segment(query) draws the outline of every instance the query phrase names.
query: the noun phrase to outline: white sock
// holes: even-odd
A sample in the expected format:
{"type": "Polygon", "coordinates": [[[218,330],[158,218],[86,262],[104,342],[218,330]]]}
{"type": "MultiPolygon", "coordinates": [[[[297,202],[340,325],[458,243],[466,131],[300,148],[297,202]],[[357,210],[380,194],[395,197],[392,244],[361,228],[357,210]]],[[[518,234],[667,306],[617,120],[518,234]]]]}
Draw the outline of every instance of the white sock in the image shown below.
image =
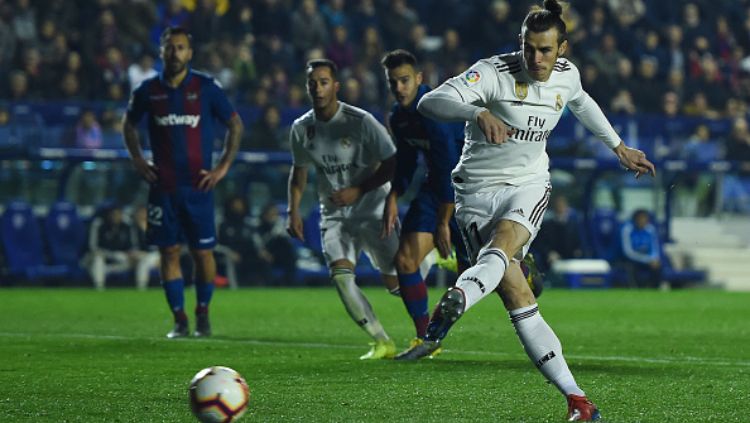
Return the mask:
{"type": "Polygon", "coordinates": [[[376,317],[370,304],[355,282],[355,276],[352,270],[346,269],[334,269],[332,273],[332,280],[347,311],[352,319],[370,335],[374,340],[388,340],[389,338],[384,329],[376,317]]]}
{"type": "Polygon", "coordinates": [[[570,394],[585,396],[584,392],[579,388],[563,357],[561,343],[555,334],[539,313],[537,303],[533,305],[513,310],[509,312],[510,317],[519,338],[528,356],[545,378],[553,384],[566,396],[570,394]]]}
{"type": "Polygon", "coordinates": [[[509,260],[504,252],[497,248],[487,248],[481,250],[478,256],[476,264],[462,273],[458,279],[456,286],[464,292],[466,300],[466,304],[464,312],[477,303],[483,298],[492,293],[498,286],[503,276],[508,265],[509,260]]]}

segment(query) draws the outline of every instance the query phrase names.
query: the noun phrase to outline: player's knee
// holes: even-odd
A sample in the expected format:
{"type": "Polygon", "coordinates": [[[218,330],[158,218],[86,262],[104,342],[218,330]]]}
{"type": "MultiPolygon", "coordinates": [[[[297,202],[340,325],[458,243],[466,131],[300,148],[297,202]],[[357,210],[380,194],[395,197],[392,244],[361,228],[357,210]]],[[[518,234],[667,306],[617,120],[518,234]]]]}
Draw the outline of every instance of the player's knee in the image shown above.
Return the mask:
{"type": "Polygon", "coordinates": [[[331,267],[330,278],[331,282],[338,287],[342,288],[349,282],[354,280],[354,273],[353,269],[346,267],[331,267]]]}
{"type": "Polygon", "coordinates": [[[395,258],[395,266],[399,274],[407,274],[416,272],[419,268],[419,264],[417,260],[409,254],[403,250],[399,250],[395,258]]]}
{"type": "Polygon", "coordinates": [[[212,250],[205,249],[202,249],[198,250],[191,250],[191,255],[195,261],[201,262],[203,263],[212,260],[214,258],[212,250]]]}
{"type": "Polygon", "coordinates": [[[174,246],[160,248],[161,261],[172,263],[179,262],[179,258],[181,253],[181,246],[176,245],[174,246]]]}

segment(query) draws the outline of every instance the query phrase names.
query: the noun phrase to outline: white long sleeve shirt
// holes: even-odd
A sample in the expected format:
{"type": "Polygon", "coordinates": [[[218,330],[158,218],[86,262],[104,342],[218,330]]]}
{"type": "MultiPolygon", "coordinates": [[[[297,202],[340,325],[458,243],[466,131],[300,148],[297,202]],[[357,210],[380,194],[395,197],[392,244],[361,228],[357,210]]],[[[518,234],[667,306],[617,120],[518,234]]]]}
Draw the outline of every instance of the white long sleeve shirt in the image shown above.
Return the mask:
{"type": "Polygon", "coordinates": [[[536,81],[527,74],[520,51],[480,60],[465,72],[448,80],[439,87],[423,97],[418,106],[420,113],[437,120],[452,121],[466,121],[464,146],[461,158],[452,175],[456,190],[463,192],[474,192],[479,189],[505,184],[516,185],[549,178],[549,159],[546,152],[546,145],[552,130],[558,122],[566,106],[591,131],[609,147],[613,148],[620,144],[621,140],[596,103],[582,88],[579,72],[575,65],[563,58],[559,58],[550,77],[546,82],[536,81]],[[484,110],[488,110],[516,131],[504,144],[498,145],[488,143],[475,118],[484,110]]]}

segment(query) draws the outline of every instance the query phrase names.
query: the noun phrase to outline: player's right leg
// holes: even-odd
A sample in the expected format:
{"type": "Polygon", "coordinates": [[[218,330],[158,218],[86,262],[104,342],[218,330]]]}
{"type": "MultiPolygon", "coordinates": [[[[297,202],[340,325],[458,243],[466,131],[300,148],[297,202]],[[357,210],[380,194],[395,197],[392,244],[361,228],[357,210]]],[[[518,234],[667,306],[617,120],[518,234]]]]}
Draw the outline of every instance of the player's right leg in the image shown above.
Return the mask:
{"type": "Polygon", "coordinates": [[[188,336],[189,332],[188,323],[188,319],[184,309],[184,283],[179,260],[182,247],[178,244],[159,248],[160,254],[160,271],[163,287],[168,304],[173,315],[175,324],[173,330],[167,334],[167,338],[178,338],[188,336]]]}
{"type": "Polygon", "coordinates": [[[167,334],[167,338],[176,338],[188,336],[188,320],[184,308],[184,281],[179,260],[181,249],[177,214],[173,204],[174,200],[171,195],[152,188],[149,194],[147,209],[148,226],[147,231],[147,244],[158,246],[160,258],[160,275],[167,302],[173,315],[175,323],[174,329],[167,334]]]}

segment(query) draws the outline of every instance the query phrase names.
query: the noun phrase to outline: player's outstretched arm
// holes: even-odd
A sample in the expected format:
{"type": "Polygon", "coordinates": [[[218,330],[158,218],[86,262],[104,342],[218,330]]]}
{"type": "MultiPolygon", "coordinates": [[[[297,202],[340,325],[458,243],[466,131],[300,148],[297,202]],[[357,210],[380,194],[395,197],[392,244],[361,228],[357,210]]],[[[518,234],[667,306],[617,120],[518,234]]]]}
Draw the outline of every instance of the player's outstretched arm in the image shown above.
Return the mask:
{"type": "Polygon", "coordinates": [[[383,215],[382,223],[383,223],[380,237],[383,239],[388,238],[395,229],[398,216],[398,208],[397,201],[398,195],[395,190],[392,190],[386,198],[383,215]]]}
{"type": "Polygon", "coordinates": [[[307,168],[298,166],[291,166],[288,184],[288,204],[287,208],[288,216],[286,231],[292,237],[304,241],[303,226],[303,222],[301,217],[299,208],[302,196],[307,183],[307,168]]]}
{"type": "Polygon", "coordinates": [[[228,120],[227,125],[228,130],[225,138],[224,149],[217,165],[209,171],[204,169],[200,171],[201,179],[199,183],[198,188],[203,191],[208,191],[213,189],[220,180],[224,178],[236,156],[240,143],[241,136],[244,128],[241,118],[236,113],[228,120]]]}
{"type": "Polygon", "coordinates": [[[126,114],[123,120],[123,133],[125,144],[131,158],[132,163],[137,172],[149,183],[154,183],[158,181],[157,171],[157,167],[151,162],[145,159],[140,144],[138,132],[134,124],[131,122],[126,114]]]}

